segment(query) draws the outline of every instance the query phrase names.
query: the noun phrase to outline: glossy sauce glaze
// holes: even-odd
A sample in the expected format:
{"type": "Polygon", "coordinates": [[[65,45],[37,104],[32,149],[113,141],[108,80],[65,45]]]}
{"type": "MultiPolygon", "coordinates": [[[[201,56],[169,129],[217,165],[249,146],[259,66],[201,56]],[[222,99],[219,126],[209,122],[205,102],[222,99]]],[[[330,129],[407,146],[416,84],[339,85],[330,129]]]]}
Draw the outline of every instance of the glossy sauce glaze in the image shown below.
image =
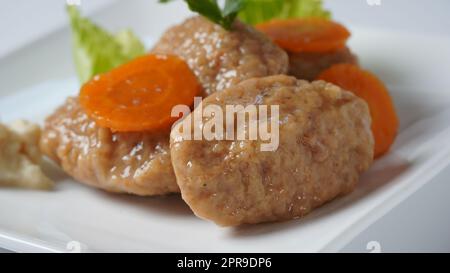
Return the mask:
{"type": "MultiPolygon", "coordinates": [[[[230,226],[291,219],[303,216],[315,208],[341,195],[349,193],[356,187],[360,174],[369,168],[373,159],[374,142],[370,127],[371,121],[367,104],[360,98],[331,84],[321,81],[311,83],[286,76],[281,75],[248,80],[226,90],[212,95],[203,101],[203,107],[213,104],[225,109],[226,105],[248,105],[256,101],[266,105],[279,105],[279,145],[276,151],[260,151],[262,140],[233,140],[193,141],[180,138],[177,132],[181,123],[171,131],[171,151],[172,161],[183,198],[198,217],[214,221],[221,226],[230,226]]],[[[246,124],[236,129],[248,132],[246,124]]],[[[209,118],[205,117],[202,124],[208,122],[209,118]]],[[[199,108],[193,113],[198,114],[199,108]]]]}
{"type": "Polygon", "coordinates": [[[148,132],[136,133],[114,133],[109,129],[100,127],[84,112],[76,98],[70,98],[46,120],[40,144],[42,151],[56,162],[70,175],[81,182],[96,187],[104,189],[108,191],[130,193],[138,195],[154,195],[165,194],[179,191],[170,161],[168,132],[152,133],[148,132]]]}
{"type": "Polygon", "coordinates": [[[234,23],[232,31],[228,31],[204,18],[199,16],[188,19],[181,24],[173,27],[166,32],[155,46],[151,52],[177,55],[185,60],[197,76],[204,89],[204,96],[209,95],[217,91],[221,91],[246,79],[288,73],[288,56],[284,51],[274,44],[263,34],[253,28],[238,21],[234,23]]]}

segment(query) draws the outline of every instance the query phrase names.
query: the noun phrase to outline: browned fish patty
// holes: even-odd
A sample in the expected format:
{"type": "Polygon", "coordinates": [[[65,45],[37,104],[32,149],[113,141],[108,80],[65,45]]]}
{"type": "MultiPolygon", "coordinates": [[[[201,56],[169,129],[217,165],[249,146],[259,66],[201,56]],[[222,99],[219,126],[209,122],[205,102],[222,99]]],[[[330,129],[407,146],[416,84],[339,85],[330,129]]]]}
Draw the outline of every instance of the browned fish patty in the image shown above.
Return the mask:
{"type": "Polygon", "coordinates": [[[129,193],[143,196],[158,195],[179,192],[170,159],[169,140],[169,132],[153,133],[114,133],[109,129],[100,127],[84,112],[76,98],[69,98],[67,102],[46,119],[41,138],[40,145],[42,152],[59,164],[66,172],[77,180],[88,185],[113,192],[129,193]]]}
{"type": "MultiPolygon", "coordinates": [[[[279,148],[273,152],[261,152],[260,147],[261,141],[216,141],[198,140],[192,141],[179,139],[178,128],[181,122],[171,131],[171,151],[172,161],[182,196],[197,216],[213,221],[221,226],[228,226],[291,219],[303,216],[315,208],[341,195],[351,192],[357,184],[360,174],[369,168],[372,162],[374,140],[370,129],[371,123],[368,106],[363,100],[336,86],[322,81],[310,83],[287,76],[282,75],[248,80],[226,90],[207,97],[203,102],[203,109],[213,104],[225,109],[226,105],[246,105],[255,103],[267,105],[279,105],[279,148]]],[[[204,117],[203,122],[209,121],[204,117]]]]}
{"type": "Polygon", "coordinates": [[[179,25],[173,27],[166,32],[155,46],[152,52],[177,55],[185,60],[195,73],[204,88],[204,96],[209,95],[217,91],[221,91],[246,79],[288,73],[288,56],[283,50],[274,44],[263,34],[251,27],[240,22],[235,22],[232,31],[228,31],[204,18],[197,16],[188,19],[179,25]]]}
{"type": "Polygon", "coordinates": [[[289,74],[297,78],[311,81],[316,79],[316,78],[321,72],[335,64],[345,63],[356,64],[358,63],[357,57],[351,53],[351,51],[347,48],[345,48],[340,50],[331,52],[323,53],[310,53],[306,52],[302,53],[296,53],[288,52],[290,65],[289,70],[289,74]]]}

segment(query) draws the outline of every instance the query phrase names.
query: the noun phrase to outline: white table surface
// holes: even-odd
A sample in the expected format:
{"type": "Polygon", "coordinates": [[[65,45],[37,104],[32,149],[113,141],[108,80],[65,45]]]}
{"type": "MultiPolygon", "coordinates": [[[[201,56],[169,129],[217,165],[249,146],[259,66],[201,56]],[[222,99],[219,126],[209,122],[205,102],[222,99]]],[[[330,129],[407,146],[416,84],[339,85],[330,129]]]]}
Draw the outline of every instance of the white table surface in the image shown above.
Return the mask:
{"type": "MultiPolygon", "coordinates": [[[[347,252],[367,252],[367,244],[372,241],[376,241],[384,252],[410,251],[415,252],[423,251],[428,252],[450,252],[450,197],[450,166],[431,182],[410,197],[404,202],[372,225],[353,240],[342,251],[347,252]]],[[[450,1],[446,0],[425,1],[421,0],[379,0],[381,5],[370,6],[367,2],[374,2],[378,0],[325,0],[327,6],[332,10],[335,19],[346,24],[394,29],[410,32],[418,32],[450,37],[450,1]]],[[[17,49],[32,42],[36,39],[51,32],[67,23],[66,15],[61,5],[66,0],[42,0],[38,1],[22,0],[0,0],[0,58],[17,49]]],[[[81,0],[83,11],[91,13],[114,0],[81,0]]],[[[0,252],[7,251],[0,246],[0,252]]]]}

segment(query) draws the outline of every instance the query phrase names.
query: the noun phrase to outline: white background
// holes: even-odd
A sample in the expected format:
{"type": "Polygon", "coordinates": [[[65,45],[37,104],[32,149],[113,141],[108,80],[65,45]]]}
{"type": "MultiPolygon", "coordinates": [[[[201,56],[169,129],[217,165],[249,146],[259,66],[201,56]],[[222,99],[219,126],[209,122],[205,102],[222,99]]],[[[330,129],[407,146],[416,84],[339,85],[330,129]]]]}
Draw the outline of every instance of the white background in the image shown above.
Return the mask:
{"type": "MultiPolygon", "coordinates": [[[[450,252],[450,190],[450,168],[447,168],[444,172],[396,208],[375,223],[351,242],[343,251],[367,251],[366,246],[369,241],[379,241],[384,252],[401,251],[439,251],[450,252]]],[[[400,30],[410,32],[417,32],[450,37],[450,0],[380,0],[381,6],[369,6],[365,0],[325,0],[326,4],[332,11],[335,19],[349,25],[367,26],[400,30]]],[[[0,0],[0,58],[17,49],[67,24],[67,19],[62,4],[65,0],[0,0]]],[[[81,0],[84,11],[91,13],[114,0],[81,0]]]]}

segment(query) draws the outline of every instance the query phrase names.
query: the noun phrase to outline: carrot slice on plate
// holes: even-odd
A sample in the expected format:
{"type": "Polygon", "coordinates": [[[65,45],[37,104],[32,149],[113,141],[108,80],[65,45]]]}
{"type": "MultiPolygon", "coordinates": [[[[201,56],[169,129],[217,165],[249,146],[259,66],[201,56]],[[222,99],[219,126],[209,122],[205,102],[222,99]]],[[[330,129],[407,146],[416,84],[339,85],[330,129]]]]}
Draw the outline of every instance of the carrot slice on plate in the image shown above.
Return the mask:
{"type": "Polygon", "coordinates": [[[289,51],[298,53],[303,52],[329,52],[344,48],[347,40],[350,36],[350,32],[342,25],[326,19],[318,18],[304,18],[300,19],[273,20],[256,25],[256,28],[267,35],[277,44],[281,47],[289,51]]]}
{"type": "Polygon", "coordinates": [[[374,154],[376,158],[386,153],[395,140],[399,125],[399,121],[394,106],[393,102],[386,87],[376,76],[369,72],[362,69],[355,65],[349,64],[337,64],[322,72],[318,77],[318,79],[332,83],[346,90],[350,91],[367,102],[370,110],[372,121],[372,130],[375,141],[375,149],[374,154]]]}
{"type": "Polygon", "coordinates": [[[168,128],[176,119],[171,116],[171,110],[177,104],[192,105],[195,96],[201,91],[201,87],[196,77],[185,62],[176,56],[166,55],[147,55],[133,60],[104,74],[95,77],[81,88],[80,95],[80,102],[86,111],[100,126],[109,128],[114,131],[127,132],[148,131],[168,128]]]}

